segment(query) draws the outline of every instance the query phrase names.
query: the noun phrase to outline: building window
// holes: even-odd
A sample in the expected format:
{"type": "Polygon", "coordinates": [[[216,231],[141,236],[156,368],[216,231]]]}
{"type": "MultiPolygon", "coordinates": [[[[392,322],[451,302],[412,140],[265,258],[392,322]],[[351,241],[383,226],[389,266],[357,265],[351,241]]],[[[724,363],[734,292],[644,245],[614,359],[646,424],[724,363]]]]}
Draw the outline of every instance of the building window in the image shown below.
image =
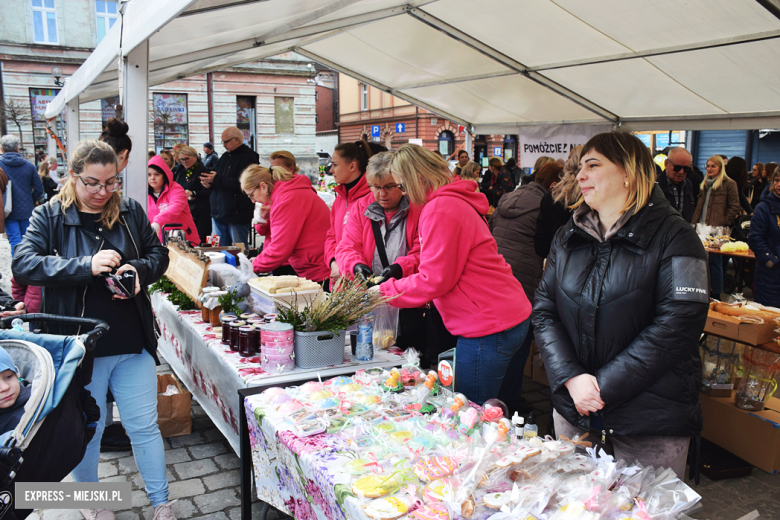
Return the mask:
{"type": "Polygon", "coordinates": [[[275,126],[276,134],[294,134],[294,98],[290,97],[275,97],[275,126]]]}
{"type": "Polygon", "coordinates": [[[96,0],[96,11],[97,33],[97,40],[99,44],[116,21],[117,19],[117,4],[115,1],[107,0],[96,0]]]}
{"type": "Polygon", "coordinates": [[[361,111],[367,111],[369,106],[368,89],[368,85],[365,84],[361,84],[361,111]]]}
{"type": "Polygon", "coordinates": [[[237,126],[243,133],[243,141],[250,149],[255,150],[256,138],[256,98],[251,96],[236,96],[237,126]]]}
{"type": "Polygon", "coordinates": [[[441,132],[438,139],[438,144],[439,152],[445,159],[450,157],[454,150],[454,135],[449,131],[446,130],[441,132]]]}
{"type": "Polygon", "coordinates": [[[153,93],[155,149],[157,153],[165,149],[171,150],[176,144],[189,144],[188,123],[187,94],[153,93]]]}
{"type": "Polygon", "coordinates": [[[32,0],[33,28],[35,43],[41,43],[58,44],[55,0],[32,0]]]}

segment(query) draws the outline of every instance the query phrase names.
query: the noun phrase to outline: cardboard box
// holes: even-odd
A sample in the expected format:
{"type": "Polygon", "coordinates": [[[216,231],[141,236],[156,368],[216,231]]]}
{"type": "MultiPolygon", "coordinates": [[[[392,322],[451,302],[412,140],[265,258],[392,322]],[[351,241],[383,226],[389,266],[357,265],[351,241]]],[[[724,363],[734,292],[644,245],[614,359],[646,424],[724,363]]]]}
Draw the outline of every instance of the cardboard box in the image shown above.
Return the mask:
{"type": "Polygon", "coordinates": [[[714,334],[726,338],[755,346],[774,341],[778,334],[775,330],[778,325],[773,321],[769,321],[762,324],[747,323],[741,321],[734,317],[726,315],[710,310],[707,317],[704,332],[714,334]]]}
{"type": "Polygon", "coordinates": [[[535,382],[543,385],[549,387],[549,383],[543,363],[542,359],[540,354],[536,354],[533,359],[533,371],[532,380],[535,382]]]}
{"type": "Polygon", "coordinates": [[[759,468],[770,473],[775,473],[780,467],[780,399],[769,397],[765,410],[760,412],[751,412],[737,408],[735,404],[735,390],[730,397],[717,398],[701,393],[700,397],[704,426],[701,436],[759,468]]]}

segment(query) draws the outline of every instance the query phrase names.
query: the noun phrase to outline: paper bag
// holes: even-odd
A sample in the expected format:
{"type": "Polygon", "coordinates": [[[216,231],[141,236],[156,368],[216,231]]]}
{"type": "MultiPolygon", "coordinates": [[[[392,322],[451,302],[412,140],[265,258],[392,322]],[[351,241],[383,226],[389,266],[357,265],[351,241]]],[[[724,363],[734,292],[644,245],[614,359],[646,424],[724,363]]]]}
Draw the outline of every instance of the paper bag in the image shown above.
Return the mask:
{"type": "Polygon", "coordinates": [[[162,437],[173,437],[177,436],[188,435],[192,433],[191,407],[191,393],[187,391],[182,386],[171,374],[158,374],[157,377],[158,384],[157,388],[158,392],[158,424],[162,437]],[[174,385],[179,389],[180,393],[168,396],[162,395],[169,385],[174,385]]]}

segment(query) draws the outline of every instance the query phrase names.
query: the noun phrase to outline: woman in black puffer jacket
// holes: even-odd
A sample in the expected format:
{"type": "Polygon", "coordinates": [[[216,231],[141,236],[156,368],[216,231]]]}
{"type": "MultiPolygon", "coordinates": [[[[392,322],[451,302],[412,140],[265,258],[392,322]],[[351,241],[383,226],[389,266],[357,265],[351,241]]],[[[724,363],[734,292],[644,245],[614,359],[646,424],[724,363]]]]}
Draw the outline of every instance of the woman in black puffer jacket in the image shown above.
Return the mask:
{"type": "Polygon", "coordinates": [[[701,431],[701,413],[698,400],[702,368],[697,343],[704,326],[708,309],[707,256],[692,227],[674,211],[659,188],[655,187],[655,168],[647,148],[640,140],[628,133],[618,132],[597,135],[584,146],[577,179],[583,192],[569,224],[561,228],[555,237],[539,287],[532,317],[536,338],[550,382],[556,434],[571,436],[593,430],[609,452],[629,462],[636,459],[646,465],[672,467],[681,477],[684,473],[689,439],[701,431]]]}

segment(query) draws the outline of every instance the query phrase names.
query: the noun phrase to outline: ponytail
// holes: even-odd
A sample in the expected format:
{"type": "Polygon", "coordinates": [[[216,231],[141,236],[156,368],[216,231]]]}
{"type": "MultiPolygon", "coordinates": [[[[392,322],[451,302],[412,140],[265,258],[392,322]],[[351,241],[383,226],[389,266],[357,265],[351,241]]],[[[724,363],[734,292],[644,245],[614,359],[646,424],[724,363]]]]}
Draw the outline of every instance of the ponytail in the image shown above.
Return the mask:
{"type": "Polygon", "coordinates": [[[282,182],[291,180],[295,174],[280,166],[275,166],[268,168],[257,165],[251,165],[243,171],[240,177],[241,188],[244,192],[256,190],[264,182],[268,187],[268,193],[271,194],[275,182],[282,182]]]}
{"type": "Polygon", "coordinates": [[[353,142],[340,144],[334,149],[348,162],[356,162],[361,175],[365,174],[369,159],[374,155],[380,152],[387,151],[387,148],[376,143],[369,143],[363,140],[353,142]]]}

